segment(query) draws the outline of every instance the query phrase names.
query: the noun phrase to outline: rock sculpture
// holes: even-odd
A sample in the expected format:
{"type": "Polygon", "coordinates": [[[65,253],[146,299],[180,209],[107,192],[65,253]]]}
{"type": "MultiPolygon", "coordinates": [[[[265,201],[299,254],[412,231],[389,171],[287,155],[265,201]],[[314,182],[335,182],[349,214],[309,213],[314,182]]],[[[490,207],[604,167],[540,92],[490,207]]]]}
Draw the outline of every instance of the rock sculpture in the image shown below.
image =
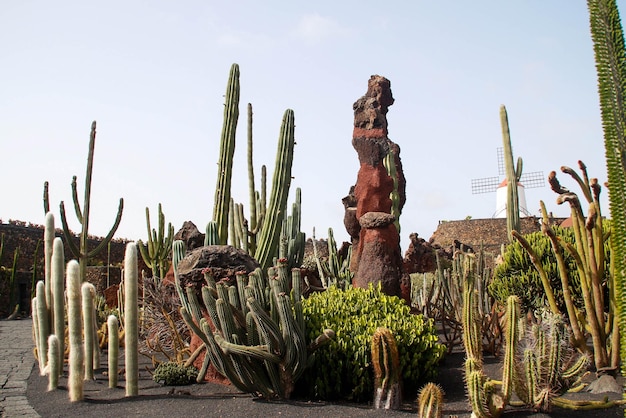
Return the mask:
{"type": "Polygon", "coordinates": [[[353,286],[366,287],[371,283],[376,284],[381,281],[383,293],[400,296],[401,292],[400,285],[403,273],[399,233],[395,224],[405,202],[405,181],[400,158],[400,147],[388,138],[387,121],[386,116],[389,106],[394,103],[389,80],[377,75],[372,75],[368,83],[367,93],[354,103],[354,126],[352,143],[358,155],[360,165],[357,181],[343,201],[345,209],[344,223],[353,243],[353,252],[350,269],[354,273],[353,286]],[[390,176],[383,162],[390,152],[395,166],[395,179],[390,176]]]}

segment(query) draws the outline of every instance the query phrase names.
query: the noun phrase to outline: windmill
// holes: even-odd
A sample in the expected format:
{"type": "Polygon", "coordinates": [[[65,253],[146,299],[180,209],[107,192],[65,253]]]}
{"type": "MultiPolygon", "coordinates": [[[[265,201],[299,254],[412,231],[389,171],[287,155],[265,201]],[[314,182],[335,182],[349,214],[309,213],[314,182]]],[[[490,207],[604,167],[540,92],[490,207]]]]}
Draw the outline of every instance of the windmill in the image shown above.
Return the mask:
{"type": "MultiPolygon", "coordinates": [[[[500,176],[505,175],[504,148],[497,148],[498,168],[498,176],[475,179],[471,179],[471,184],[472,194],[480,194],[496,192],[496,210],[492,218],[501,218],[506,217],[506,191],[507,181],[505,177],[502,181],[500,176]]],[[[533,216],[527,209],[524,190],[528,188],[537,188],[545,186],[545,179],[543,172],[537,171],[522,174],[518,183],[519,208],[521,213],[525,216],[533,216]]]]}

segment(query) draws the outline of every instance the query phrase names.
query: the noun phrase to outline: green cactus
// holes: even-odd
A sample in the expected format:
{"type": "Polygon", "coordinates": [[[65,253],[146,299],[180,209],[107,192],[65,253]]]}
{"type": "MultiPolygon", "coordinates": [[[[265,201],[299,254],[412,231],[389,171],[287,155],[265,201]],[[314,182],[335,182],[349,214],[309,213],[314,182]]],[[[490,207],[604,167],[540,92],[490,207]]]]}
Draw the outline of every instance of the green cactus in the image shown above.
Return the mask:
{"type": "MultiPolygon", "coordinates": [[[[216,329],[212,331],[208,321],[201,314],[201,307],[193,288],[182,289],[177,266],[184,254],[183,242],[175,241],[173,247],[173,264],[177,290],[181,299],[181,314],[192,331],[198,335],[207,347],[207,355],[218,371],[227,377],[240,390],[266,398],[289,398],[293,390],[293,385],[305,370],[312,351],[333,337],[334,333],[329,329],[307,346],[305,340],[301,310],[299,270],[295,269],[291,272],[292,285],[289,289],[286,260],[281,260],[276,268],[270,269],[269,278],[264,278],[259,268],[249,276],[238,275],[236,289],[217,282],[207,273],[207,285],[202,290],[203,305],[216,329]]],[[[200,374],[197,379],[204,379],[200,374]]]]}
{"type": "Polygon", "coordinates": [[[107,320],[108,340],[108,388],[116,388],[118,383],[119,340],[119,321],[115,315],[109,315],[107,320]]]}
{"type": "Polygon", "coordinates": [[[399,220],[401,212],[400,209],[400,196],[398,190],[398,177],[396,163],[396,154],[391,147],[383,160],[383,164],[387,170],[387,174],[392,178],[394,186],[393,190],[390,195],[390,198],[392,202],[391,215],[395,217],[394,224],[396,227],[398,234],[400,233],[400,224],[399,220]]]}
{"type": "Polygon", "coordinates": [[[430,382],[420,389],[417,402],[418,406],[418,418],[441,418],[443,414],[443,396],[444,396],[442,388],[437,384],[430,382]]]}
{"type": "Polygon", "coordinates": [[[516,370],[514,386],[516,393],[524,404],[529,406],[538,411],[549,412],[555,398],[577,384],[590,363],[588,355],[575,352],[571,347],[569,339],[569,334],[561,317],[548,312],[543,315],[542,321],[538,324],[533,324],[520,342],[520,348],[516,354],[516,370]]]}
{"type": "Polygon", "coordinates": [[[66,287],[67,291],[67,310],[68,324],[69,346],[69,375],[68,379],[69,397],[71,402],[83,401],[84,396],[83,390],[84,370],[84,354],[82,334],[81,295],[81,287],[82,279],[80,275],[80,266],[77,260],[71,260],[67,265],[66,287]]]}
{"type": "Polygon", "coordinates": [[[372,337],[371,347],[372,363],[374,370],[374,383],[375,387],[374,400],[374,409],[399,409],[401,402],[401,374],[399,356],[395,338],[389,329],[382,327],[378,327],[372,337]]]}
{"type": "MultiPolygon", "coordinates": [[[[598,81],[599,100],[603,125],[604,143],[608,180],[608,189],[610,205],[610,213],[612,221],[611,246],[613,269],[611,300],[619,313],[612,334],[612,347],[620,346],[621,358],[626,358],[626,316],[626,147],[624,127],[626,123],[626,108],[622,98],[626,96],[626,67],[625,63],[626,51],[623,31],[616,0],[588,0],[591,35],[593,43],[598,81]],[[622,331],[616,332],[618,325],[622,331]]],[[[611,356],[611,365],[619,363],[617,349],[611,356]]],[[[622,362],[622,373],[626,375],[626,362],[622,362]]]]}
{"type": "Polygon", "coordinates": [[[229,208],[231,197],[231,185],[233,158],[235,149],[235,141],[237,124],[239,113],[239,97],[240,93],[239,72],[239,65],[233,64],[230,70],[225,99],[224,118],[221,137],[220,148],[220,154],[218,162],[217,184],[215,192],[215,198],[213,214],[213,221],[217,223],[220,244],[225,245],[228,241],[228,230],[229,208]]]}
{"type": "Polygon", "coordinates": [[[254,171],[253,156],[253,116],[252,105],[248,102],[247,111],[248,116],[247,145],[247,159],[248,171],[249,189],[250,213],[249,230],[252,231],[248,246],[248,250],[252,255],[256,250],[256,234],[259,217],[257,210],[257,202],[258,200],[255,185],[254,171]]]}
{"type": "Polygon", "coordinates": [[[44,232],[44,280],[46,288],[46,292],[45,292],[47,303],[49,304],[48,308],[51,310],[52,297],[51,292],[51,271],[52,273],[51,263],[53,251],[53,243],[55,239],[55,227],[54,216],[51,212],[47,212],[45,217],[44,232]]]}
{"type": "Polygon", "coordinates": [[[477,292],[474,285],[475,277],[472,257],[467,257],[464,269],[463,310],[463,340],[466,353],[465,375],[468,394],[474,415],[479,418],[500,416],[510,399],[512,392],[512,382],[514,374],[514,357],[518,336],[517,332],[519,320],[519,300],[516,296],[512,296],[507,300],[505,338],[505,348],[502,380],[499,385],[485,375],[482,369],[482,348],[481,319],[479,315],[478,302],[476,298],[477,292]]]}
{"type": "Polygon", "coordinates": [[[522,174],[523,163],[521,157],[518,158],[517,165],[514,165],[512,148],[507,113],[505,106],[501,105],[500,110],[500,114],[504,151],[504,156],[507,184],[507,230],[510,243],[513,241],[512,230],[520,231],[519,201],[518,190],[518,183],[522,174]]]}
{"type": "MultiPolygon", "coordinates": [[[[91,127],[85,182],[84,199],[82,209],[79,202],[77,186],[77,177],[73,176],[71,187],[72,189],[72,195],[76,217],[81,225],[80,240],[78,247],[73,240],[74,236],[71,232],[67,220],[64,202],[60,202],[60,213],[65,239],[73,256],[79,261],[80,267],[80,277],[83,282],[85,279],[85,274],[88,261],[103,250],[109,243],[113,237],[121,221],[123,209],[123,198],[120,198],[117,215],[113,225],[109,232],[96,247],[91,250],[88,249],[89,225],[91,194],[91,186],[96,135],[96,122],[93,121],[91,127]]],[[[47,209],[49,200],[48,191],[48,182],[44,182],[44,208],[47,209]]]]}
{"type": "Polygon", "coordinates": [[[152,271],[153,276],[158,275],[159,278],[163,279],[169,268],[169,257],[171,253],[171,248],[174,236],[174,228],[170,222],[165,229],[165,217],[163,213],[161,204],[159,202],[158,207],[158,230],[151,229],[149,209],[146,206],[146,219],[148,235],[147,245],[141,240],[138,241],[138,246],[141,255],[145,263],[152,271]]]}
{"type": "Polygon", "coordinates": [[[300,230],[301,224],[301,190],[297,187],[295,201],[292,205],[292,214],[283,220],[279,243],[279,253],[277,257],[287,259],[287,263],[290,268],[301,267],[304,254],[304,246],[306,239],[305,234],[300,230]]]}
{"type": "Polygon", "coordinates": [[[127,397],[138,395],[138,381],[139,377],[138,364],[138,277],[137,250],[136,243],[127,243],[124,264],[124,331],[125,343],[124,347],[125,357],[125,377],[126,385],[125,393],[127,397]]]}
{"type": "Polygon", "coordinates": [[[293,110],[287,109],[284,114],[280,132],[276,161],[273,177],[272,189],[268,206],[266,210],[259,236],[257,238],[257,246],[254,259],[255,258],[263,269],[269,268],[278,248],[280,234],[280,230],[287,207],[287,202],[291,181],[291,171],[293,159],[293,153],[295,142],[294,136],[295,124],[294,114],[293,110]]]}

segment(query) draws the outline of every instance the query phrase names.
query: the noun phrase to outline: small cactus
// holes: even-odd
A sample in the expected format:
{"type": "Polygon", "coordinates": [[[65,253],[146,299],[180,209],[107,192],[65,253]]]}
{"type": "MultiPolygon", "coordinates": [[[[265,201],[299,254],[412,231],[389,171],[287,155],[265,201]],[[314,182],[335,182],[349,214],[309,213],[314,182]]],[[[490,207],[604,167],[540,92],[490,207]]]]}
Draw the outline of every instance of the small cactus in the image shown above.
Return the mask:
{"type": "Polygon", "coordinates": [[[117,387],[118,381],[118,370],[119,348],[119,321],[115,315],[110,315],[107,320],[108,338],[108,366],[109,388],[113,388],[117,387]]]}
{"type": "Polygon", "coordinates": [[[395,338],[390,330],[383,327],[378,327],[374,333],[371,344],[372,360],[375,381],[374,406],[375,409],[399,409],[401,401],[401,390],[400,386],[401,380],[399,356],[395,338]]]}
{"type": "Polygon", "coordinates": [[[437,384],[430,382],[425,385],[420,391],[418,397],[418,414],[419,418],[442,418],[443,397],[444,395],[442,388],[437,384]]]}
{"type": "Polygon", "coordinates": [[[48,391],[52,391],[58,387],[59,378],[62,368],[62,362],[60,362],[60,358],[59,353],[60,346],[59,342],[60,340],[56,335],[52,334],[48,338],[48,371],[49,369],[48,378],[48,391]]]}

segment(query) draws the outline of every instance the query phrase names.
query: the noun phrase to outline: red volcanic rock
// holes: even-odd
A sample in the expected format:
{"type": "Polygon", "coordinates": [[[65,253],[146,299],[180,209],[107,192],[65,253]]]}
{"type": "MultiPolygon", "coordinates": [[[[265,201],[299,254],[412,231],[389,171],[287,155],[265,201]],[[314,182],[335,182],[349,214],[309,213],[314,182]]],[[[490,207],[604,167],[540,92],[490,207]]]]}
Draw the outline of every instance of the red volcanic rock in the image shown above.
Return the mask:
{"type": "Polygon", "coordinates": [[[352,239],[353,251],[350,269],[354,273],[353,286],[366,287],[371,283],[375,284],[381,282],[383,291],[391,295],[401,295],[400,282],[403,274],[399,232],[394,224],[395,218],[391,215],[392,205],[391,194],[394,190],[394,181],[398,183],[399,213],[405,203],[405,180],[399,155],[401,149],[387,137],[388,129],[386,116],[389,106],[394,103],[389,80],[375,74],[369,79],[367,93],[354,103],[354,126],[352,144],[358,155],[360,166],[356,183],[343,200],[345,209],[344,224],[352,239]],[[388,174],[382,160],[393,151],[397,178],[393,179],[388,174]]]}

